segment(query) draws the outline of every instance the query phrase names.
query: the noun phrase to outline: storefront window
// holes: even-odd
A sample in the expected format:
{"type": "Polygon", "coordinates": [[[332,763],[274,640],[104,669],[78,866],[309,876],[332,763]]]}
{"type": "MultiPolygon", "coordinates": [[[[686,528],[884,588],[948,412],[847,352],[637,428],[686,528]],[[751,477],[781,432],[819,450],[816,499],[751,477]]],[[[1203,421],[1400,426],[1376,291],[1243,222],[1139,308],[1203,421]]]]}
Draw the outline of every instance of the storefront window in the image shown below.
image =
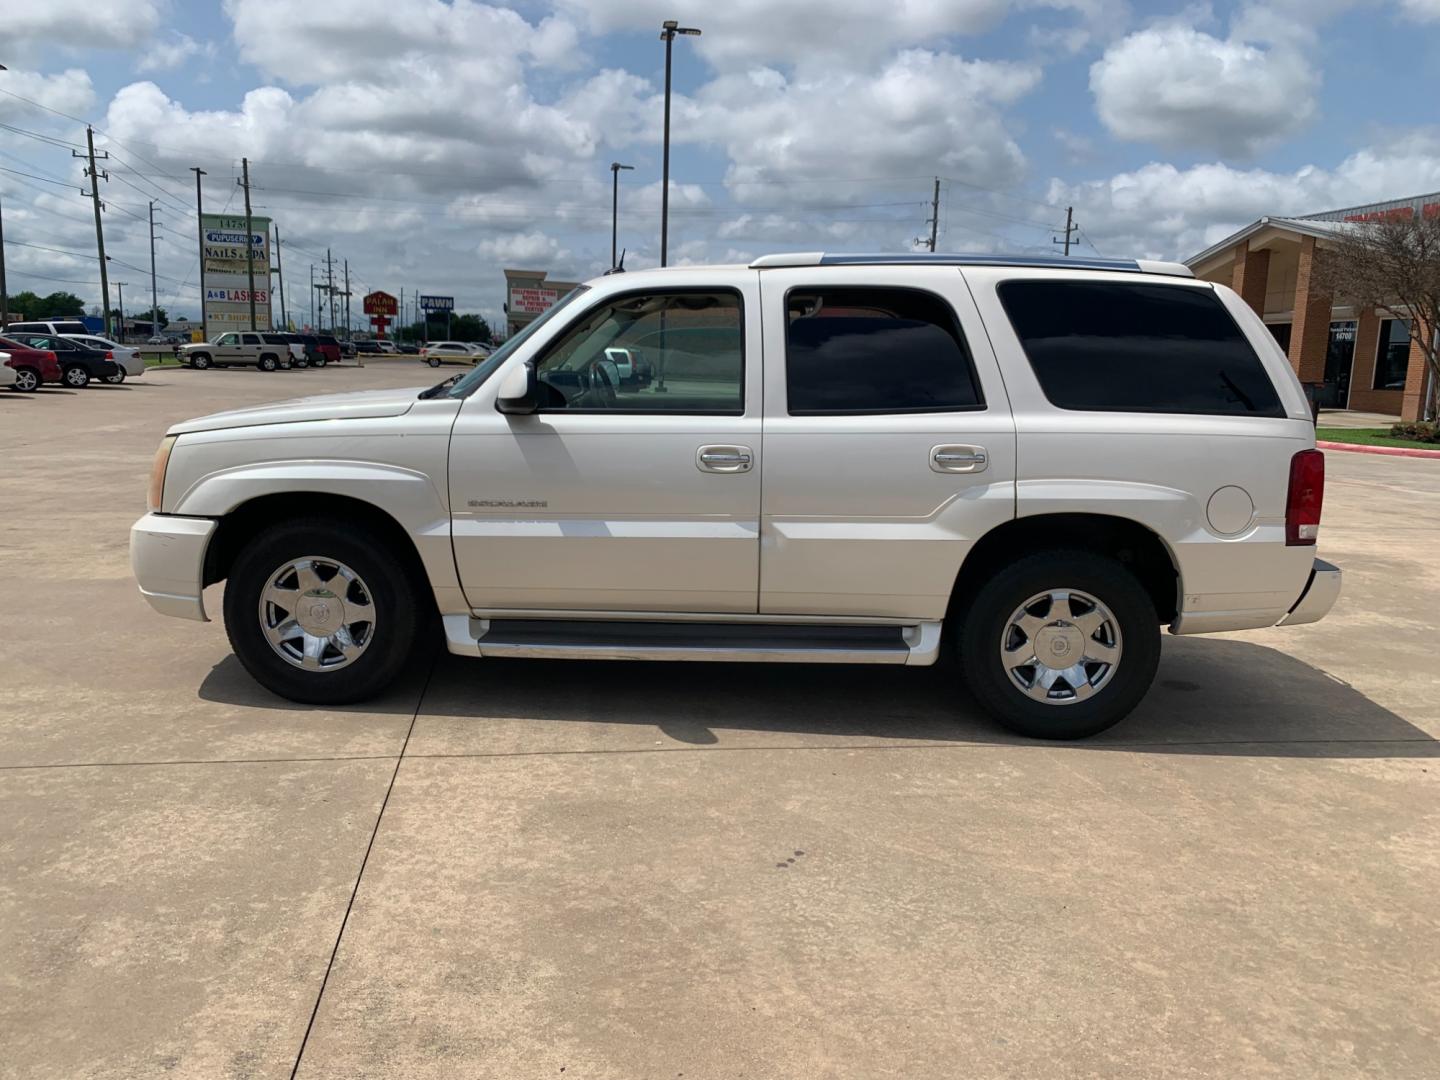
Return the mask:
{"type": "Polygon", "coordinates": [[[1410,348],[1410,320],[1390,319],[1381,322],[1377,359],[1375,369],[1373,388],[1403,390],[1406,379],[1410,348]]]}
{"type": "Polygon", "coordinates": [[[1267,327],[1282,350],[1288,354],[1291,336],[1292,323],[1268,323],[1267,327]]]}

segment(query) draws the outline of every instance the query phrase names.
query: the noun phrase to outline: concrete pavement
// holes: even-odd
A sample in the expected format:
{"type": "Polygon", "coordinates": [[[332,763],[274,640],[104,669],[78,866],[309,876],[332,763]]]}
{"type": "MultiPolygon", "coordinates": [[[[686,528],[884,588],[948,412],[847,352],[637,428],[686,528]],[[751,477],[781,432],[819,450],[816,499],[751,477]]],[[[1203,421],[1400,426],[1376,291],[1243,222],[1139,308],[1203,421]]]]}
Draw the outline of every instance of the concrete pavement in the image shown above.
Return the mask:
{"type": "Polygon", "coordinates": [[[125,531],[142,510],[148,462],[166,424],[185,416],[302,393],[433,382],[429,369],[392,362],[367,368],[279,373],[158,370],[119,387],[0,396],[0,664],[0,1077],[402,1077],[1433,1076],[1440,1036],[1440,676],[1433,661],[1439,599],[1440,462],[1332,454],[1320,553],[1346,569],[1346,590],[1330,619],[1310,627],[1167,641],[1155,691],[1125,724],[1086,744],[1043,746],[1009,737],[981,716],[944,670],[467,661],[442,655],[381,701],[343,710],[299,709],[256,688],[229,653],[223,630],[153,616],[129,581],[125,531]]]}

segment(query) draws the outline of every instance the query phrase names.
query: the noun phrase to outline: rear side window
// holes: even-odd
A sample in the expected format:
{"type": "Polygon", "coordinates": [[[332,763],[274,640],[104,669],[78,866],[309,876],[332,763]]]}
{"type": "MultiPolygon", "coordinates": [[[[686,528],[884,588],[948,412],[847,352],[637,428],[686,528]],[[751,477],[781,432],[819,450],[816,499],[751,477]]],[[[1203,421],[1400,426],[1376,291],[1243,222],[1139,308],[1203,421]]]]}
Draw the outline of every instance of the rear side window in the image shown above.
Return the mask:
{"type": "Polygon", "coordinates": [[[846,287],[793,289],[787,296],[786,380],[790,416],[880,414],[957,411],[984,408],[968,348],[951,306],[937,295],[917,289],[897,288],[846,287]]]}
{"type": "Polygon", "coordinates": [[[1157,284],[1072,281],[1013,281],[1000,284],[999,295],[1048,400],[1060,408],[1073,410],[1283,416],[1279,398],[1258,356],[1211,289],[1157,284]]]}

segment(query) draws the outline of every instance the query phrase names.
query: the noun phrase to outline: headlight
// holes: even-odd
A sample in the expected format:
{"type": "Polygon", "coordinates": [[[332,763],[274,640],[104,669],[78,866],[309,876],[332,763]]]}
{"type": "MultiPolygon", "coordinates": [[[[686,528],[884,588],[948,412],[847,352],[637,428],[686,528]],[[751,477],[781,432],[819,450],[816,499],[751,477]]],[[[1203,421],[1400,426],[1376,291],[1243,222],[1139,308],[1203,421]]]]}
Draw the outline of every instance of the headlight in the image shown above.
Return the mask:
{"type": "Polygon", "coordinates": [[[177,438],[176,436],[167,436],[162,441],[156,453],[152,467],[147,496],[148,509],[153,513],[162,510],[165,477],[170,455],[177,438]]]}

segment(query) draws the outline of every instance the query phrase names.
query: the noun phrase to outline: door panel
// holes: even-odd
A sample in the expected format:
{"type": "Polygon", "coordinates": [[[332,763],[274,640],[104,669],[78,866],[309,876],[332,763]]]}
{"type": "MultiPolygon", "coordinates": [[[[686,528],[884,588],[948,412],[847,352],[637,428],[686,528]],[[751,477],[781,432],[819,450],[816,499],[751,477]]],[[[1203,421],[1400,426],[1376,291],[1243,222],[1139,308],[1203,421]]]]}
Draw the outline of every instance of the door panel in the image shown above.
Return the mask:
{"type": "MultiPolygon", "coordinates": [[[[699,415],[606,411],[505,415],[494,409],[495,392],[509,366],[502,368],[465,402],[453,431],[449,472],[454,544],[458,572],[468,601],[475,609],[745,613],[756,611],[759,570],[759,521],[761,464],[759,291],[755,271],[729,271],[717,280],[741,296],[744,415],[699,415]]],[[[618,287],[589,296],[551,341],[562,341],[613,298],[618,287]]],[[[592,367],[567,374],[594,377],[593,393],[611,392],[592,367]]],[[[631,409],[645,390],[622,390],[631,409]]],[[[676,379],[673,400],[680,401],[686,386],[676,379]]],[[[510,363],[529,358],[522,351],[510,363]]]]}
{"type": "Polygon", "coordinates": [[[953,268],[886,268],[882,279],[862,266],[765,271],[762,276],[766,360],[760,609],[761,613],[937,619],[944,616],[958,568],[971,546],[990,529],[1015,516],[1015,428],[994,357],[959,272],[953,268]],[[862,415],[789,415],[786,342],[790,332],[786,294],[803,295],[814,288],[849,289],[860,286],[902,286],[936,295],[953,310],[969,351],[986,407],[974,411],[885,413],[862,415]]]}

